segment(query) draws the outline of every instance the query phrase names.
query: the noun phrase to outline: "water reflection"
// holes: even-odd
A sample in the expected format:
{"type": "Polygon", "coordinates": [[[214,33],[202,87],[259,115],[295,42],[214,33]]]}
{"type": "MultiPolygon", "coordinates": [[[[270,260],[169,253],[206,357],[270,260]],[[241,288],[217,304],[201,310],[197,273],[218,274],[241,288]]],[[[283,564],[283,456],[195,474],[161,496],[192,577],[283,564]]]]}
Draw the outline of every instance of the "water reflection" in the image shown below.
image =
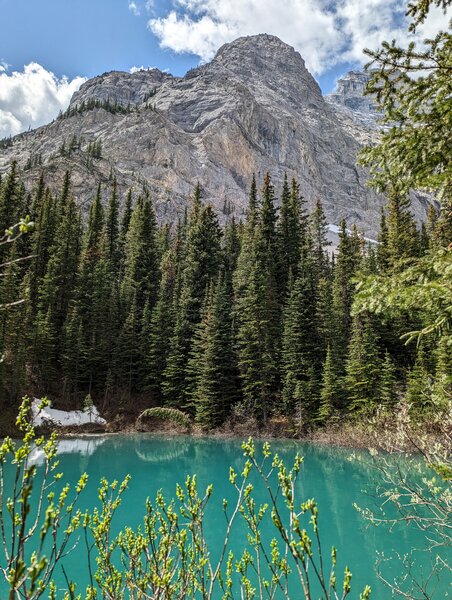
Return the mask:
{"type": "MultiPolygon", "coordinates": [[[[58,455],[73,454],[77,454],[81,457],[89,457],[106,441],[106,437],[100,436],[85,436],[87,437],[67,438],[58,440],[57,444],[58,448],[58,455]]],[[[45,461],[45,455],[43,449],[39,447],[35,447],[30,454],[29,463],[31,465],[42,466],[45,461]]]]}

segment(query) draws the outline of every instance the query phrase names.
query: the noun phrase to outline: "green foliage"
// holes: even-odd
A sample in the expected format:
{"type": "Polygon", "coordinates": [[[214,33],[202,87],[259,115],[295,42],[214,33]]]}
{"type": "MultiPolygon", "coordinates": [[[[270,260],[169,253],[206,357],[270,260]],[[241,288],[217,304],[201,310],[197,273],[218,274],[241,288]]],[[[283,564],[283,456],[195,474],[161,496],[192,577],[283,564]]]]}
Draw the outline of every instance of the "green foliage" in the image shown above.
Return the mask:
{"type": "Polygon", "coordinates": [[[153,419],[167,422],[171,422],[189,428],[191,424],[190,417],[185,413],[177,409],[166,407],[156,407],[147,409],[140,414],[137,420],[137,424],[138,424],[147,419],[153,419]]]}
{"type": "MultiPolygon", "coordinates": [[[[357,412],[348,408],[357,383],[345,374],[359,355],[349,347],[352,330],[351,306],[358,286],[357,311],[379,312],[372,326],[380,341],[375,351],[380,362],[387,347],[395,368],[393,385],[382,378],[379,390],[389,411],[396,407],[390,388],[402,391],[408,371],[413,367],[415,355],[396,341],[403,329],[421,327],[434,315],[436,332],[448,331],[450,316],[450,254],[437,243],[437,215],[432,214],[420,241],[406,201],[401,195],[390,196],[377,256],[365,246],[358,232],[341,223],[340,242],[334,259],[326,251],[326,221],[320,201],[308,216],[296,181],[284,181],[279,217],[275,191],[268,174],[259,195],[255,178],[251,184],[249,213],[245,223],[236,223],[233,217],[222,230],[212,207],[203,203],[201,186],[196,186],[190,211],[176,224],[157,225],[152,201],[146,190],[134,200],[131,189],[127,192],[122,215],[120,194],[114,177],[104,206],[105,190],[99,186],[84,219],[71,193],[70,173],[66,173],[59,195],[50,194],[42,175],[30,194],[26,193],[15,168],[0,182],[0,208],[6,216],[29,210],[37,227],[22,239],[20,229],[29,227],[30,217],[5,235],[11,243],[0,246],[5,255],[0,301],[8,305],[19,296],[17,308],[0,313],[0,342],[5,360],[0,369],[8,403],[30,389],[35,395],[51,394],[78,407],[89,392],[95,403],[114,411],[139,396],[153,404],[179,408],[189,413],[203,429],[221,427],[237,409],[262,426],[273,416],[286,417],[299,424],[293,433],[320,422],[327,425],[357,412]],[[406,303],[389,314],[385,307],[393,297],[407,295],[406,303]],[[409,279],[419,297],[414,308],[409,279]],[[370,292],[364,292],[366,282],[376,282],[370,292]],[[388,288],[378,291],[378,282],[388,282],[388,288]],[[356,282],[360,268],[365,284],[356,282]],[[419,281],[426,282],[421,296],[419,281]]],[[[443,365],[447,352],[432,359],[432,397],[446,403],[449,388],[443,365]]],[[[360,357],[362,373],[376,368],[370,353],[360,357]]]]}
{"type": "Polygon", "coordinates": [[[452,250],[441,249],[427,253],[424,257],[413,261],[408,261],[401,272],[388,276],[371,276],[362,277],[357,286],[357,291],[353,312],[369,311],[378,315],[382,314],[399,315],[405,311],[416,312],[422,314],[425,325],[419,330],[405,333],[408,342],[419,336],[433,334],[438,336],[447,335],[452,331],[452,250]]]}
{"type": "Polygon", "coordinates": [[[332,421],[335,415],[337,409],[336,408],[339,395],[339,377],[333,361],[333,357],[330,346],[328,346],[325,362],[323,368],[323,374],[320,392],[320,403],[318,413],[318,421],[322,424],[324,424],[332,421]]]}
{"type": "Polygon", "coordinates": [[[67,119],[79,114],[80,114],[97,109],[102,109],[112,114],[129,114],[133,109],[129,106],[125,106],[116,102],[114,103],[108,98],[105,100],[100,100],[92,98],[87,101],[83,101],[80,105],[69,107],[64,113],[60,113],[58,119],[67,119]]]}
{"type": "MultiPolygon", "coordinates": [[[[366,149],[362,155],[362,163],[370,165],[374,184],[381,189],[387,189],[389,181],[397,181],[402,191],[408,192],[409,188],[422,188],[438,193],[447,210],[452,199],[450,184],[451,177],[452,151],[449,143],[451,123],[450,95],[452,86],[450,77],[452,37],[448,31],[439,31],[433,38],[424,41],[423,49],[417,49],[413,41],[406,49],[398,46],[396,42],[384,42],[378,51],[365,50],[372,60],[368,66],[372,67],[371,76],[367,91],[375,95],[383,120],[391,126],[383,135],[380,143],[376,147],[366,149]]],[[[412,2],[409,12],[414,18],[413,27],[425,18],[430,2],[412,2]]],[[[442,7],[450,6],[450,0],[441,0],[442,7]]]]}
{"type": "Polygon", "coordinates": [[[365,412],[370,413],[375,407],[378,397],[379,382],[381,370],[381,362],[378,353],[377,340],[370,319],[365,316],[354,317],[349,350],[346,365],[346,373],[345,378],[349,410],[356,413],[365,412]]]}
{"type": "Polygon", "coordinates": [[[230,300],[224,279],[221,274],[216,283],[208,292],[203,310],[203,317],[195,336],[189,366],[193,382],[192,401],[194,403],[196,420],[203,428],[208,430],[220,425],[225,421],[237,399],[237,392],[238,376],[233,345],[232,330],[232,324],[228,308],[230,300]]]}
{"type": "Polygon", "coordinates": [[[92,412],[94,405],[91,395],[92,394],[88,394],[85,398],[83,404],[83,408],[85,412],[90,413],[92,412]]]}
{"type": "MultiPolygon", "coordinates": [[[[1,542],[4,559],[0,568],[0,572],[8,586],[10,599],[21,597],[30,600],[38,599],[46,592],[50,592],[50,598],[55,598],[56,589],[53,579],[54,569],[75,541],[77,536],[76,532],[83,520],[82,512],[78,507],[79,498],[87,482],[87,475],[83,473],[74,489],[65,484],[57,494],[57,485],[63,474],[57,472],[58,461],[56,457],[57,445],[55,433],[47,441],[42,437],[37,437],[30,419],[30,401],[26,397],[22,403],[17,420],[17,425],[23,436],[22,442],[14,442],[9,438],[5,438],[0,448],[0,478],[3,492],[0,501],[1,542]],[[30,455],[34,448],[43,453],[45,460],[44,479],[39,478],[36,466],[29,461],[30,455]],[[5,489],[5,463],[12,463],[15,468],[14,487],[5,489]],[[40,501],[36,505],[32,495],[33,489],[38,490],[40,501]],[[10,533],[6,533],[7,522],[10,533]]],[[[43,400],[40,407],[45,407],[47,402],[43,400]]]]}
{"type": "Polygon", "coordinates": [[[388,351],[386,351],[384,361],[382,362],[381,371],[378,402],[384,407],[389,410],[393,407],[397,400],[397,396],[395,387],[396,375],[394,363],[388,351]]]}
{"type": "Polygon", "coordinates": [[[283,381],[282,399],[286,410],[290,413],[295,408],[295,400],[302,403],[305,421],[311,419],[316,414],[317,404],[306,390],[306,386],[311,384],[310,380],[319,366],[320,346],[316,324],[314,317],[316,307],[315,303],[316,299],[314,268],[311,258],[304,255],[298,267],[298,275],[292,287],[284,313],[284,329],[282,349],[283,381]],[[309,373],[312,367],[314,373],[309,373]]]}

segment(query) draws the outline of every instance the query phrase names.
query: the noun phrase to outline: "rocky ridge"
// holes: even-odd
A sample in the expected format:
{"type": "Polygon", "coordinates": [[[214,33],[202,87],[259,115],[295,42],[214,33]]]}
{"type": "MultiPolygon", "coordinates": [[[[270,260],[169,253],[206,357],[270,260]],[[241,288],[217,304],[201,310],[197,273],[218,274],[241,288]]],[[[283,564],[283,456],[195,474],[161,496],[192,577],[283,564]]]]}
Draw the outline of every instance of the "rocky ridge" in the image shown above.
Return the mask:
{"type": "MultiPolygon", "coordinates": [[[[339,80],[337,92],[325,99],[299,53],[276,37],[265,34],[241,38],[220,48],[212,62],[191,70],[182,78],[173,77],[156,69],[132,74],[113,72],[88,80],[73,97],[68,114],[46,126],[17,136],[10,147],[0,149],[0,172],[5,171],[13,159],[17,159],[28,181],[35,181],[43,168],[51,185],[60,185],[65,169],[72,168],[74,191],[82,204],[90,200],[99,179],[107,185],[114,175],[122,192],[131,185],[137,193],[147,188],[153,196],[159,218],[165,221],[182,213],[197,181],[203,185],[205,202],[213,202],[222,220],[234,215],[240,219],[246,212],[248,188],[254,172],[259,179],[269,170],[278,190],[285,173],[298,179],[303,194],[311,205],[320,197],[330,223],[336,224],[344,217],[350,225],[354,223],[369,237],[375,237],[384,198],[366,186],[367,172],[356,164],[356,155],[363,143],[374,142],[378,137],[378,128],[369,100],[362,100],[363,78],[357,71],[339,80]],[[88,156],[89,143],[100,141],[102,145],[102,158],[88,156]]],[[[413,198],[413,209],[418,219],[424,218],[428,199],[417,193],[413,198]]]]}

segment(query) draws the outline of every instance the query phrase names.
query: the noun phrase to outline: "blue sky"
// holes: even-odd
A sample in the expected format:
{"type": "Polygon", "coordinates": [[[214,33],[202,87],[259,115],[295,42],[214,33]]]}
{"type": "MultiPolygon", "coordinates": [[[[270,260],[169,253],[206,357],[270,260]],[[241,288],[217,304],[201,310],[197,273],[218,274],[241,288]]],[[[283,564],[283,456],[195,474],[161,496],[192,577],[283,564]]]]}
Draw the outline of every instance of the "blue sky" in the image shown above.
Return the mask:
{"type": "Polygon", "coordinates": [[[129,8],[127,0],[0,0],[0,58],[14,69],[21,70],[26,63],[37,62],[60,77],[65,75],[71,78],[79,75],[91,77],[110,70],[129,70],[132,66],[154,65],[162,69],[169,68],[175,75],[182,75],[191,67],[199,62],[199,58],[193,55],[178,55],[171,51],[159,49],[159,40],[147,29],[147,11],[136,17],[129,8]]]}
{"type": "MultiPolygon", "coordinates": [[[[170,71],[173,75],[182,75],[191,67],[211,59],[215,52],[222,44],[242,35],[269,33],[275,34],[298,49],[325,93],[332,91],[336,78],[351,68],[358,68],[366,61],[362,51],[363,46],[377,47],[383,39],[397,38],[406,41],[406,24],[403,17],[404,7],[400,0],[0,0],[0,137],[45,123],[66,106],[72,93],[85,79],[110,70],[129,70],[133,67],[150,66],[170,71]]],[[[433,28],[445,17],[438,13],[433,20],[433,28]]]]}

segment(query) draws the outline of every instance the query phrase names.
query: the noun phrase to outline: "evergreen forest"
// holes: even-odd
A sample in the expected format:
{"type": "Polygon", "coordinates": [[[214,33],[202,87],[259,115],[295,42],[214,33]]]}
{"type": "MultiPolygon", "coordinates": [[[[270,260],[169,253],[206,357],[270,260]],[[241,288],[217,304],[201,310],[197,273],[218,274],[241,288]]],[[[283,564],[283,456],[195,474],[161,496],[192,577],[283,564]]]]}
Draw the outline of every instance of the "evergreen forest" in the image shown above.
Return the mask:
{"type": "Polygon", "coordinates": [[[0,248],[3,275],[0,284],[0,304],[12,304],[0,312],[0,376],[1,404],[16,411],[22,395],[48,396],[60,407],[81,408],[88,393],[101,411],[114,415],[126,405],[174,407],[191,416],[204,431],[247,417],[264,427],[270,418],[285,418],[297,432],[381,413],[391,414],[404,399],[418,421],[447,403],[452,369],[445,338],[438,344],[428,334],[417,344],[400,337],[405,333],[420,330],[433,319],[428,307],[409,310],[399,306],[393,313],[354,309],[354,300],[361,281],[372,275],[399,275],[423,255],[448,244],[443,215],[431,205],[427,221],[419,228],[410,211],[408,195],[392,190],[382,214],[378,243],[367,242],[355,225],[341,222],[338,246],[333,249],[327,239],[327,222],[320,200],[310,212],[296,180],[285,180],[281,190],[275,188],[268,173],[261,181],[250,181],[248,212],[243,222],[228,216],[224,227],[210,204],[204,203],[201,184],[194,189],[190,206],[178,222],[158,224],[150,194],[130,191],[121,199],[114,179],[93,191],[91,206],[83,212],[71,190],[71,173],[66,173],[60,193],[50,192],[43,175],[33,190],[26,190],[16,163],[0,181],[0,227],[2,231],[26,216],[34,223],[31,232],[0,248]]]}

